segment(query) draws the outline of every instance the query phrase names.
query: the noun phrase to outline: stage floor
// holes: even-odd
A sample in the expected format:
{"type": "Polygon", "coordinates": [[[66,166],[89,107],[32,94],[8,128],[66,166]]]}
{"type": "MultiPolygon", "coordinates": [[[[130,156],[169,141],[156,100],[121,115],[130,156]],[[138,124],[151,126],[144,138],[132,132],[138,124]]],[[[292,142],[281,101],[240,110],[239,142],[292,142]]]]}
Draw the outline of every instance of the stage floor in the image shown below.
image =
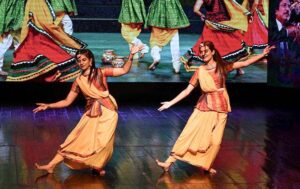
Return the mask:
{"type": "MultiPolygon", "coordinates": [[[[158,67],[155,71],[149,71],[148,67],[153,62],[149,52],[143,59],[134,62],[130,73],[124,76],[116,78],[109,78],[109,81],[116,82],[188,82],[193,72],[187,72],[182,65],[181,70],[181,74],[179,75],[173,73],[171,59],[170,46],[168,45],[163,48],[161,55],[161,61],[158,67]]],[[[104,50],[111,49],[115,50],[116,54],[123,56],[127,56],[129,53],[129,49],[128,45],[122,37],[120,33],[75,33],[74,36],[87,43],[89,48],[94,52],[98,66],[102,66],[101,59],[104,50]]],[[[267,67],[266,63],[259,62],[244,69],[245,73],[244,75],[237,77],[235,71],[229,74],[228,82],[239,83],[267,83],[267,67]]],[[[199,37],[199,34],[180,34],[180,50],[182,55],[193,46],[199,37]]],[[[4,70],[9,71],[13,56],[13,50],[9,50],[5,55],[4,70]]],[[[139,38],[145,43],[149,43],[150,33],[142,33],[139,38]]],[[[6,79],[0,75],[0,82],[6,79]]]]}
{"type": "Polygon", "coordinates": [[[92,175],[90,170],[72,171],[62,164],[58,166],[53,175],[44,175],[44,172],[36,170],[34,166],[34,162],[45,163],[50,160],[66,137],[79,120],[83,110],[83,106],[75,105],[65,109],[55,110],[50,110],[36,114],[31,113],[34,106],[0,106],[0,188],[86,188],[126,188],[130,189],[137,188],[176,188],[209,189],[213,188],[222,189],[250,189],[267,188],[288,189],[300,187],[300,152],[299,142],[300,120],[298,111],[288,108],[268,108],[249,106],[241,106],[233,105],[233,112],[230,113],[221,148],[213,167],[219,171],[214,177],[204,173],[197,168],[182,162],[177,161],[171,169],[169,174],[163,174],[162,170],[155,164],[155,159],[164,160],[168,155],[176,139],[180,133],[193,109],[193,106],[176,106],[164,112],[157,112],[159,104],[151,105],[130,105],[120,104],[119,121],[116,132],[115,149],[112,159],[105,168],[107,174],[103,177],[92,175]]]}

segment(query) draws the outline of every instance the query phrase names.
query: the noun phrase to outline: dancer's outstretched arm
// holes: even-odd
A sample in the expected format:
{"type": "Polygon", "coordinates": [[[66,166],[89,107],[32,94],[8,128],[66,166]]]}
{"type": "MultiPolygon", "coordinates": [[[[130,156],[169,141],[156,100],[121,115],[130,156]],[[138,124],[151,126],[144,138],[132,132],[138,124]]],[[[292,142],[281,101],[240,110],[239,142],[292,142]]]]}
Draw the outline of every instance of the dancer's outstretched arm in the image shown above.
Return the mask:
{"type": "Polygon", "coordinates": [[[170,107],[180,101],[191,93],[191,92],[195,87],[191,84],[189,84],[186,89],[185,89],[180,93],[173,99],[171,101],[161,102],[161,104],[164,104],[157,110],[162,111],[169,108],[170,107]]]}
{"type": "Polygon", "coordinates": [[[138,45],[132,46],[132,48],[130,50],[130,54],[127,61],[122,68],[113,68],[113,76],[115,77],[123,75],[129,72],[130,69],[132,65],[132,62],[134,54],[135,54],[140,51],[144,48],[144,47],[143,43],[142,45],[138,45]]]}
{"type": "Polygon", "coordinates": [[[197,0],[194,5],[193,12],[194,10],[194,13],[198,15],[199,17],[200,15],[200,17],[203,22],[205,19],[205,15],[201,12],[201,8],[203,4],[203,0],[197,0]]]}
{"type": "Polygon", "coordinates": [[[262,51],[264,52],[260,54],[252,57],[244,61],[240,61],[232,63],[232,68],[234,69],[243,68],[241,67],[246,67],[256,62],[265,57],[269,54],[271,50],[275,48],[275,46],[268,46],[262,51]]]}
{"type": "Polygon", "coordinates": [[[35,104],[39,106],[32,111],[35,113],[46,110],[52,108],[63,108],[69,106],[75,99],[78,95],[79,94],[71,90],[68,95],[65,99],[54,103],[37,103],[35,104]]]}

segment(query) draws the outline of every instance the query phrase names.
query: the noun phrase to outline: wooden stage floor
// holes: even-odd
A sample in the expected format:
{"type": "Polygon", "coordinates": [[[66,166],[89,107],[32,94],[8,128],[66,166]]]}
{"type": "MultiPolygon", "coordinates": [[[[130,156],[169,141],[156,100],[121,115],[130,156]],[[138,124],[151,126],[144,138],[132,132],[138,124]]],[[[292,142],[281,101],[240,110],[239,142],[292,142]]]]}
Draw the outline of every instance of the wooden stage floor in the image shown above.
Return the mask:
{"type": "Polygon", "coordinates": [[[114,188],[138,189],[145,188],[159,188],[210,189],[214,188],[221,189],[255,189],[262,188],[291,189],[300,188],[300,149],[299,142],[300,120],[298,111],[288,108],[272,108],[234,105],[232,114],[230,113],[221,148],[213,167],[219,171],[214,177],[203,173],[197,168],[182,162],[177,161],[168,174],[163,174],[162,170],[155,164],[155,159],[164,160],[167,156],[192,111],[193,107],[184,105],[175,107],[163,112],[157,112],[158,105],[132,105],[120,104],[119,121],[116,133],[115,149],[112,159],[105,168],[107,174],[103,177],[92,175],[90,170],[72,171],[62,164],[58,166],[53,175],[45,175],[40,171],[34,169],[34,162],[46,163],[55,153],[59,145],[79,120],[83,110],[83,106],[75,105],[65,109],[51,110],[36,114],[32,113],[33,106],[0,105],[0,188],[7,189],[21,188],[82,188],[86,189],[95,188],[99,189],[114,188]]]}

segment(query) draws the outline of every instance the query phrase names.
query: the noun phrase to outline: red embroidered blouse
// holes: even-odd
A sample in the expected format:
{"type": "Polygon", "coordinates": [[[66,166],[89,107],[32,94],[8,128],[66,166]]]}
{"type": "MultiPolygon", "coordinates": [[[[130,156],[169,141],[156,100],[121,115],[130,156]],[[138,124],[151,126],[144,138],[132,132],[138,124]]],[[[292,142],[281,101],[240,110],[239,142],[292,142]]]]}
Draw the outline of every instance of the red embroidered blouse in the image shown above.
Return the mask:
{"type": "MultiPolygon", "coordinates": [[[[226,89],[225,82],[226,78],[224,77],[220,77],[218,73],[215,73],[215,70],[210,70],[212,71],[208,71],[209,75],[213,78],[215,85],[217,89],[221,89],[218,91],[210,93],[205,93],[202,89],[202,94],[199,99],[195,107],[196,108],[202,111],[211,111],[226,112],[230,112],[231,110],[230,106],[229,101],[225,98],[224,93],[226,89]],[[211,100],[210,104],[208,106],[208,102],[207,95],[209,95],[211,100]]],[[[199,83],[199,69],[197,69],[190,80],[189,83],[195,87],[200,84],[199,83]]],[[[226,71],[229,72],[233,70],[232,65],[234,64],[228,64],[226,67],[226,71]]]]}
{"type": "MultiPolygon", "coordinates": [[[[98,74],[97,79],[93,80],[92,82],[97,89],[99,89],[99,91],[106,91],[108,90],[107,79],[108,76],[113,76],[113,68],[98,68],[98,74]]],[[[106,98],[98,99],[96,100],[100,100],[100,104],[111,110],[116,110],[117,108],[114,104],[109,97],[104,97],[106,98]]],[[[85,112],[89,110],[93,104],[96,99],[94,99],[88,96],[84,95],[87,102],[85,108],[85,112]]],[[[81,92],[80,91],[80,88],[78,84],[75,79],[72,85],[71,90],[77,93],[81,92]]]]}

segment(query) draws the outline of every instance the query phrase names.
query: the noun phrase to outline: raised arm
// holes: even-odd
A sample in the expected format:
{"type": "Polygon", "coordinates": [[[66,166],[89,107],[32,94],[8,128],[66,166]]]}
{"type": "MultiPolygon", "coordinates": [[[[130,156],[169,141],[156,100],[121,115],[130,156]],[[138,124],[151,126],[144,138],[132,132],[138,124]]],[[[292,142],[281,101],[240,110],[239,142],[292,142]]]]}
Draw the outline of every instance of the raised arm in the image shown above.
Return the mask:
{"type": "Polygon", "coordinates": [[[249,66],[250,65],[265,57],[269,54],[271,50],[275,48],[275,46],[268,46],[262,51],[264,52],[260,54],[252,57],[244,61],[241,61],[235,62],[232,64],[232,68],[235,69],[236,69],[249,66]]]}
{"type": "Polygon", "coordinates": [[[130,69],[132,65],[132,62],[134,54],[135,54],[144,48],[144,45],[134,45],[136,46],[132,46],[131,50],[130,48],[130,53],[128,59],[122,68],[113,68],[113,76],[115,77],[123,75],[129,72],[130,69]]]}
{"type": "Polygon", "coordinates": [[[199,17],[200,15],[201,20],[204,21],[205,19],[205,15],[200,11],[203,4],[203,0],[197,0],[195,4],[194,3],[194,8],[193,9],[194,13],[198,15],[199,17]]]}
{"type": "Polygon", "coordinates": [[[162,111],[169,108],[170,107],[180,101],[191,93],[191,92],[195,87],[191,84],[189,84],[186,89],[185,89],[175,97],[175,98],[170,101],[163,102],[160,104],[164,104],[157,110],[162,111]]]}
{"type": "Polygon", "coordinates": [[[69,106],[75,99],[78,95],[79,94],[71,90],[65,99],[54,103],[37,103],[35,104],[39,106],[32,111],[35,113],[46,110],[52,108],[63,108],[69,106]]]}

